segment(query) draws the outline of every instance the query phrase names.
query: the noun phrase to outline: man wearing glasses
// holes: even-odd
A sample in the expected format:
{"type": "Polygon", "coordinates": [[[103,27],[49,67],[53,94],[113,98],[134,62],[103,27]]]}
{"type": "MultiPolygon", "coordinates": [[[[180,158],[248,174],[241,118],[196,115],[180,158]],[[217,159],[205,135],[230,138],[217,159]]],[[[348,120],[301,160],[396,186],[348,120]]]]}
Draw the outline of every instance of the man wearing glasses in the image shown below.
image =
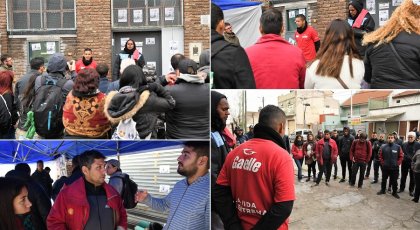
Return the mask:
{"type": "Polygon", "coordinates": [[[240,43],[238,38],[234,32],[233,31],[232,26],[229,22],[225,22],[224,36],[225,40],[229,42],[238,46],[240,46],[240,43]]]}
{"type": "Polygon", "coordinates": [[[13,68],[13,59],[10,55],[6,54],[5,54],[1,56],[1,62],[0,71],[4,71],[8,70],[13,71],[12,66],[13,68]]]}
{"type": "Polygon", "coordinates": [[[402,162],[401,173],[400,188],[398,192],[399,193],[404,192],[407,176],[408,173],[409,175],[410,180],[409,185],[409,195],[413,197],[414,186],[415,188],[415,182],[412,169],[411,170],[411,165],[412,159],[416,151],[420,149],[420,143],[415,141],[416,137],[416,136],[415,132],[409,132],[408,135],[408,141],[402,144],[402,148],[404,155],[403,161],[402,162]]]}

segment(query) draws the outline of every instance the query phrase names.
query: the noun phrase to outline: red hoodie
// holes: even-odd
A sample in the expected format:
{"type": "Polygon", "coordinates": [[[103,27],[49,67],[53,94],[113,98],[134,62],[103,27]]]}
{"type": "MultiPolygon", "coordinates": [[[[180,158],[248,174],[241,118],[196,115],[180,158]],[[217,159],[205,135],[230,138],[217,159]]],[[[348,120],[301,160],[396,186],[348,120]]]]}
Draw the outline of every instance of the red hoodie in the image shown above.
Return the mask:
{"type": "Polygon", "coordinates": [[[350,160],[356,162],[366,163],[370,160],[372,153],[372,147],[370,141],[365,140],[365,142],[361,142],[360,140],[357,140],[353,141],[350,151],[350,160]]]}
{"type": "Polygon", "coordinates": [[[292,45],[282,38],[281,36],[273,34],[266,34],[259,39],[256,44],[247,48],[246,52],[250,61],[256,84],[256,89],[266,88],[277,89],[275,88],[292,89],[303,89],[304,85],[306,70],[306,63],[302,52],[299,48],[292,45]]]}

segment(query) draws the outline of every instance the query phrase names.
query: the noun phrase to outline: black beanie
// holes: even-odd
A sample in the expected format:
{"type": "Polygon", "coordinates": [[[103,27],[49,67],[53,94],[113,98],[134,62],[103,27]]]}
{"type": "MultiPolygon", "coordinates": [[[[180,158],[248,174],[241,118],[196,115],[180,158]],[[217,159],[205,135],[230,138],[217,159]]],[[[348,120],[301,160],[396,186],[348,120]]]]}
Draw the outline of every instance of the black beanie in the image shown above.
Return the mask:
{"type": "Polygon", "coordinates": [[[349,2],[349,5],[352,5],[357,11],[357,15],[359,15],[363,8],[363,3],[356,0],[353,0],[349,2]]]}

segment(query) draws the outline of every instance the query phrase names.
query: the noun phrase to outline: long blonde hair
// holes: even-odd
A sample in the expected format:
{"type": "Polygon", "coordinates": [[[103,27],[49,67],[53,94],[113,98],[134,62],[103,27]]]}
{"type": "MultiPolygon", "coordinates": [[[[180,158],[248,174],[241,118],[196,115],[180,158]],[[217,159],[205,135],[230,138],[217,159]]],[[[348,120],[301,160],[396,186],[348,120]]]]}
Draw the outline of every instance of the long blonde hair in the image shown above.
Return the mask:
{"type": "Polygon", "coordinates": [[[392,41],[400,32],[405,31],[411,34],[412,32],[420,34],[420,25],[418,24],[420,16],[420,6],[413,3],[413,0],[405,0],[400,6],[396,8],[392,15],[385,25],[374,31],[365,35],[363,41],[363,45],[367,45],[370,43],[377,43],[376,47],[377,46],[384,43],[388,43],[392,41]]]}

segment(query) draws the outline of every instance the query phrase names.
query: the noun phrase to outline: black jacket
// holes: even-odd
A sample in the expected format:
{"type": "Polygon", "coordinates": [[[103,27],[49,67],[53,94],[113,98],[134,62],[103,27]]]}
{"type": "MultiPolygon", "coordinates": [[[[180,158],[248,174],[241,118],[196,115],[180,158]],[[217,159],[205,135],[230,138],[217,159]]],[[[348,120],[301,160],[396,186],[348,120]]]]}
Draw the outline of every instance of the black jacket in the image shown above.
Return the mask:
{"type": "Polygon", "coordinates": [[[245,50],[241,47],[233,44],[226,41],[223,36],[218,33],[213,29],[211,32],[211,70],[213,73],[213,81],[214,83],[213,88],[222,89],[255,89],[256,87],[255,81],[250,63],[245,50]]]}
{"type": "Polygon", "coordinates": [[[119,121],[131,118],[136,122],[136,128],[139,134],[140,138],[144,139],[155,130],[155,126],[157,122],[158,113],[166,112],[175,107],[175,101],[168,91],[164,89],[161,85],[157,85],[157,89],[153,92],[146,90],[140,93],[136,91],[128,93],[120,93],[116,91],[112,91],[106,96],[104,112],[106,116],[111,122],[113,124],[118,124],[119,121]]]}
{"type": "Polygon", "coordinates": [[[36,170],[32,175],[31,177],[43,187],[45,191],[49,198],[51,198],[52,194],[52,183],[53,181],[48,173],[44,170],[40,172],[41,171],[36,170]]]}
{"type": "MultiPolygon", "coordinates": [[[[365,56],[366,48],[367,47],[363,46],[362,45],[363,36],[367,33],[374,31],[375,27],[375,23],[374,20],[370,14],[371,13],[367,13],[364,18],[362,25],[361,24],[360,28],[352,28],[352,29],[354,33],[355,42],[360,55],[363,57],[365,56]]],[[[350,16],[349,18],[349,21],[353,20],[350,16]]]]}
{"type": "Polygon", "coordinates": [[[401,145],[404,155],[403,161],[407,161],[407,162],[411,163],[411,161],[414,155],[420,148],[420,143],[415,141],[412,143],[406,142],[401,145]]]}
{"type": "Polygon", "coordinates": [[[347,136],[344,136],[340,138],[339,139],[338,146],[339,154],[340,158],[349,158],[350,149],[355,138],[351,135],[347,136]]]}
{"type": "Polygon", "coordinates": [[[190,83],[180,79],[179,82],[172,86],[166,86],[166,88],[176,101],[176,105],[174,109],[167,112],[166,115],[166,137],[169,139],[209,139],[209,85],[204,83],[190,83]]]}
{"type": "Polygon", "coordinates": [[[372,155],[375,160],[379,160],[379,150],[383,144],[386,144],[385,140],[378,140],[374,142],[372,146],[372,155]]]}
{"type": "MultiPolygon", "coordinates": [[[[1,107],[0,109],[6,110],[8,109],[10,113],[11,117],[11,126],[13,126],[18,121],[19,117],[17,112],[18,110],[17,105],[16,105],[13,93],[9,92],[6,93],[2,95],[5,101],[6,101],[7,109],[4,105],[4,104],[3,100],[1,103],[1,107]]],[[[8,130],[0,130],[0,138],[1,136],[2,135],[7,134],[8,130]]]]}
{"type": "Polygon", "coordinates": [[[408,34],[407,32],[401,32],[398,36],[394,38],[392,42],[397,52],[401,58],[418,76],[415,76],[400,63],[393,52],[389,44],[382,44],[375,48],[375,44],[369,44],[366,51],[366,55],[364,60],[365,66],[365,71],[364,80],[370,84],[371,88],[376,89],[409,89],[420,88],[420,35],[415,33],[408,34]]]}

